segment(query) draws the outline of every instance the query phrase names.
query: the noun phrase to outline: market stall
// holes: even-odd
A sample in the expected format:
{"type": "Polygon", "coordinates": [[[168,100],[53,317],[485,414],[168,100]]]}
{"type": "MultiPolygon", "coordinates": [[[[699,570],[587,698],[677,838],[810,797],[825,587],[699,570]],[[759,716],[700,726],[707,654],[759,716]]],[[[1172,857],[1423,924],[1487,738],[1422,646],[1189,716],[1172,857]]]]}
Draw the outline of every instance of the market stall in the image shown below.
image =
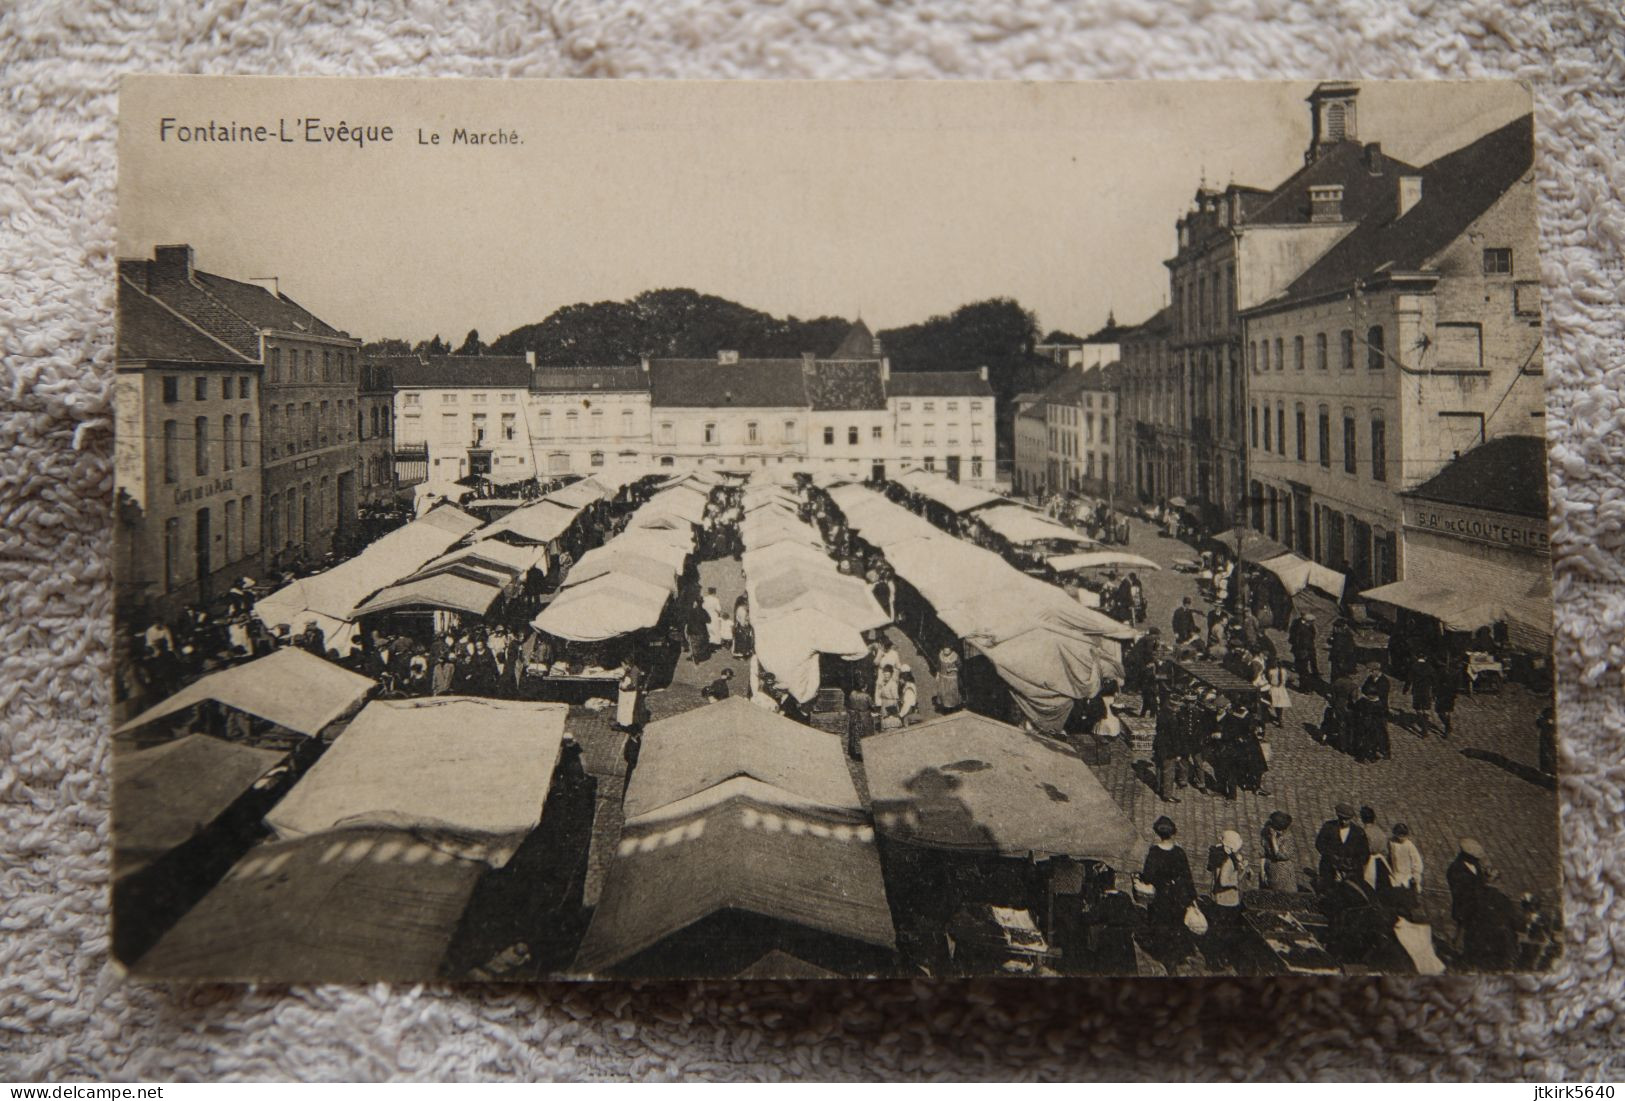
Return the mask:
{"type": "Polygon", "coordinates": [[[625,797],[627,820],[601,896],[576,958],[575,970],[584,975],[633,974],[692,978],[736,974],[771,949],[783,950],[823,970],[843,975],[885,973],[894,968],[895,939],[873,829],[847,769],[840,738],[770,714],[737,697],[649,725],[625,797]]]}

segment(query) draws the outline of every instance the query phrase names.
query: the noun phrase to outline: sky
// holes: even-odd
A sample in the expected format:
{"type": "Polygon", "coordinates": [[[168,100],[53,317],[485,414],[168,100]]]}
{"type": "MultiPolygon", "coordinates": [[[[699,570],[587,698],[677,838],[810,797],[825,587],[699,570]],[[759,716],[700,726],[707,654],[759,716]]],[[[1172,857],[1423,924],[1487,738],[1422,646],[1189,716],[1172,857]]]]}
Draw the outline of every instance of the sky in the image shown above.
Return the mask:
{"type": "MultiPolygon", "coordinates": [[[[200,268],[241,279],[275,276],[281,290],[330,323],[364,339],[444,337],[456,344],[470,328],[489,340],[571,303],[626,298],[651,288],[690,287],[779,315],[862,317],[875,331],[916,322],[983,298],[1008,295],[1037,313],[1042,328],[1087,333],[1107,318],[1133,324],[1164,305],[1176,223],[1202,181],[1273,188],[1300,166],[1309,140],[1308,83],[712,83],[138,77],[121,87],[118,255],[147,257],[156,244],[191,243],[200,268]],[[392,141],[305,140],[309,119],[392,128],[392,141]],[[265,142],[179,141],[178,126],[264,125],[265,142]],[[506,144],[453,144],[456,128],[518,135],[506,144]]],[[[1359,138],[1419,166],[1530,110],[1529,92],[1519,84],[1365,82],[1358,97],[1359,138]]]]}

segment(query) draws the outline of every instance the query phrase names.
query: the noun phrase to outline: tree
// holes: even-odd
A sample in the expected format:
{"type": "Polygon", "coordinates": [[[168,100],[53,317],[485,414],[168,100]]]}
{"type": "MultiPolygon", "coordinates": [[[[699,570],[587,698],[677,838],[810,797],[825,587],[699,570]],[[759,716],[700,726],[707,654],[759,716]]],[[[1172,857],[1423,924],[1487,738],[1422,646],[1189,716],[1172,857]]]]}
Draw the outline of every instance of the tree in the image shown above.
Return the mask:
{"type": "Polygon", "coordinates": [[[434,356],[443,356],[450,353],[450,345],[437,334],[429,341],[420,341],[412,350],[414,354],[418,354],[434,356]]]}
{"type": "Polygon", "coordinates": [[[407,356],[413,354],[413,345],[408,341],[397,338],[384,338],[363,344],[361,351],[364,357],[400,356],[407,356]]]}
{"type": "Polygon", "coordinates": [[[471,329],[466,336],[463,343],[454,354],[461,356],[477,356],[485,353],[480,341],[477,329],[471,329]]]}

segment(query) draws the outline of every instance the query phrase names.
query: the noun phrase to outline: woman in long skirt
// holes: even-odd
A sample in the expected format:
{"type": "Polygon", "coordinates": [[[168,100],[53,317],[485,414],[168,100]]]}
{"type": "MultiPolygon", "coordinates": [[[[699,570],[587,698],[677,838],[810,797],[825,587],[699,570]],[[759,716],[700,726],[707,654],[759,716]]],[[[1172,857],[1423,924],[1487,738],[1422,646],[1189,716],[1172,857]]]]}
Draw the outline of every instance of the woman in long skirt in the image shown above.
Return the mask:
{"type": "Polygon", "coordinates": [[[938,656],[938,705],[941,711],[948,712],[960,709],[964,704],[960,676],[961,665],[959,654],[951,646],[944,646],[938,656]]]}
{"type": "Polygon", "coordinates": [[[628,662],[618,683],[617,690],[615,727],[620,730],[629,731],[636,727],[638,723],[639,669],[634,663],[628,662]]]}
{"type": "Polygon", "coordinates": [[[1286,669],[1278,662],[1270,662],[1266,668],[1267,696],[1272,713],[1271,717],[1277,725],[1283,725],[1285,712],[1292,707],[1292,698],[1286,683],[1286,669]]]}

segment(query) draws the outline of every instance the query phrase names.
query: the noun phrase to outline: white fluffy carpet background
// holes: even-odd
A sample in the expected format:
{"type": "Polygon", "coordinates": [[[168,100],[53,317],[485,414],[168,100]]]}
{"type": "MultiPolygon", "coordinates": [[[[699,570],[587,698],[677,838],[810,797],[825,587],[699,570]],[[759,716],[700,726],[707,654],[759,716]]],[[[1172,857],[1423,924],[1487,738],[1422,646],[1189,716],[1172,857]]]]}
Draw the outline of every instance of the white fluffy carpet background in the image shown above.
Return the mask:
{"type": "Polygon", "coordinates": [[[397,1078],[952,1078],[1517,1077],[1548,1081],[1625,1077],[1625,983],[1613,964],[1625,947],[1625,771],[1619,659],[1625,655],[1625,404],[1617,387],[1625,374],[1625,19],[1616,0],[1501,2],[1206,0],[1187,6],[1120,0],[1068,7],[981,0],[930,3],[872,0],[619,0],[530,6],[483,2],[297,4],[13,0],[0,8],[0,342],[6,379],[0,410],[0,1079],[397,1078]],[[1518,77],[1536,85],[1558,604],[1569,952],[1561,972],[1540,980],[951,983],[355,988],[143,988],[119,980],[106,961],[106,698],[114,137],[118,75],[136,72],[651,77],[1518,77]]]}

